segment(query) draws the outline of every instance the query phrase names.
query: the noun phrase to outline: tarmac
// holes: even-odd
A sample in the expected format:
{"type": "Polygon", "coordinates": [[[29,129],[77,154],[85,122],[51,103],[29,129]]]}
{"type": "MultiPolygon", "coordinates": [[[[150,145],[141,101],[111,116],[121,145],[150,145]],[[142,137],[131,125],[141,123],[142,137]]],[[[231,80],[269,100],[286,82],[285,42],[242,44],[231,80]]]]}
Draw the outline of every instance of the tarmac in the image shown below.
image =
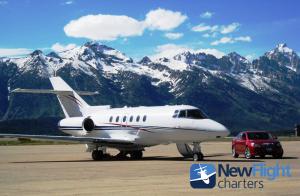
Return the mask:
{"type": "MultiPolygon", "coordinates": [[[[85,145],[48,145],[16,146],[0,146],[0,195],[111,195],[217,195],[253,195],[257,194],[262,195],[300,195],[300,166],[299,162],[300,152],[300,141],[288,141],[282,143],[285,153],[283,159],[278,160],[267,157],[263,159],[259,158],[248,160],[243,157],[235,159],[231,155],[231,142],[204,142],[201,146],[206,159],[198,163],[212,163],[217,167],[218,163],[224,165],[229,164],[234,167],[243,166],[249,167],[254,163],[263,163],[267,166],[274,166],[277,162],[280,164],[291,165],[292,177],[279,177],[272,181],[264,177],[232,177],[228,180],[263,180],[264,188],[222,188],[216,187],[212,189],[195,189],[191,188],[189,180],[189,172],[191,164],[196,163],[191,160],[183,159],[178,152],[174,144],[168,145],[162,145],[146,149],[143,160],[120,160],[110,159],[103,161],[96,162],[91,159],[90,153],[85,153],[85,145]]],[[[217,183],[225,177],[217,177],[217,183]]],[[[113,154],[117,152],[113,150],[109,151],[113,154]]]]}

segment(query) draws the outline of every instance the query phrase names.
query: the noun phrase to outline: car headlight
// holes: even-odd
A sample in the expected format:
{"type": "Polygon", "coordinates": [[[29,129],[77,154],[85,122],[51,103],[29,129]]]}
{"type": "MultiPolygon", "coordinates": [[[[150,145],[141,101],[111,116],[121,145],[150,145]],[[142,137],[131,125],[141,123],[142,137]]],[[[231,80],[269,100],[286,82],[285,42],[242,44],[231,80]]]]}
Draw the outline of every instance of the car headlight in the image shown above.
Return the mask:
{"type": "Polygon", "coordinates": [[[253,142],[251,144],[252,147],[261,147],[261,145],[259,144],[257,144],[253,142]]]}

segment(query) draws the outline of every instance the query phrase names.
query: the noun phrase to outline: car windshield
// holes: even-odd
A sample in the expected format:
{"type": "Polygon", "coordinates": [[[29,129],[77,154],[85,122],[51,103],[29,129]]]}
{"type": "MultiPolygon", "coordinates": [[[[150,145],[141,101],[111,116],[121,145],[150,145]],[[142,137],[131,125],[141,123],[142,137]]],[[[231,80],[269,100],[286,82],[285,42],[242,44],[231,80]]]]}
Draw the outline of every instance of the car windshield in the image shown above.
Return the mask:
{"type": "Polygon", "coordinates": [[[249,133],[248,134],[248,139],[251,140],[265,140],[270,139],[272,138],[270,134],[266,132],[251,132],[249,133]]]}

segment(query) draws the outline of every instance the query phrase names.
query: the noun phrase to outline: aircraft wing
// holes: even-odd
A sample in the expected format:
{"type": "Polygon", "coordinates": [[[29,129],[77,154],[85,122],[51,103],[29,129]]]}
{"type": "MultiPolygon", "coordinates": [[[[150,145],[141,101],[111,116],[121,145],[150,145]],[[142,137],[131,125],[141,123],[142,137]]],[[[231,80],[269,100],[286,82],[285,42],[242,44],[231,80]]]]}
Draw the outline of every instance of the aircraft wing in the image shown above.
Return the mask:
{"type": "Polygon", "coordinates": [[[112,138],[108,138],[90,137],[85,137],[65,136],[61,136],[41,135],[35,135],[17,134],[0,134],[0,138],[25,138],[40,139],[49,140],[68,141],[72,141],[82,143],[96,143],[106,145],[133,145],[135,144],[133,138],[116,139],[112,138]]]}

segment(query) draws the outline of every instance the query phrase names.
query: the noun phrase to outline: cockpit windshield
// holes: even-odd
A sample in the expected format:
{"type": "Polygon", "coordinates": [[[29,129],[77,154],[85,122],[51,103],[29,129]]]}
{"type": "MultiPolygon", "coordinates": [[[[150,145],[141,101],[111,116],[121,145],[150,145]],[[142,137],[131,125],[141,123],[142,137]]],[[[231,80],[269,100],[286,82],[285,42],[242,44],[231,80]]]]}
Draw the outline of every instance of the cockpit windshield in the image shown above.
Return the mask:
{"type": "Polygon", "coordinates": [[[182,118],[197,119],[204,119],[207,117],[198,109],[189,109],[187,110],[179,110],[181,111],[176,110],[173,116],[173,117],[182,118]]]}

